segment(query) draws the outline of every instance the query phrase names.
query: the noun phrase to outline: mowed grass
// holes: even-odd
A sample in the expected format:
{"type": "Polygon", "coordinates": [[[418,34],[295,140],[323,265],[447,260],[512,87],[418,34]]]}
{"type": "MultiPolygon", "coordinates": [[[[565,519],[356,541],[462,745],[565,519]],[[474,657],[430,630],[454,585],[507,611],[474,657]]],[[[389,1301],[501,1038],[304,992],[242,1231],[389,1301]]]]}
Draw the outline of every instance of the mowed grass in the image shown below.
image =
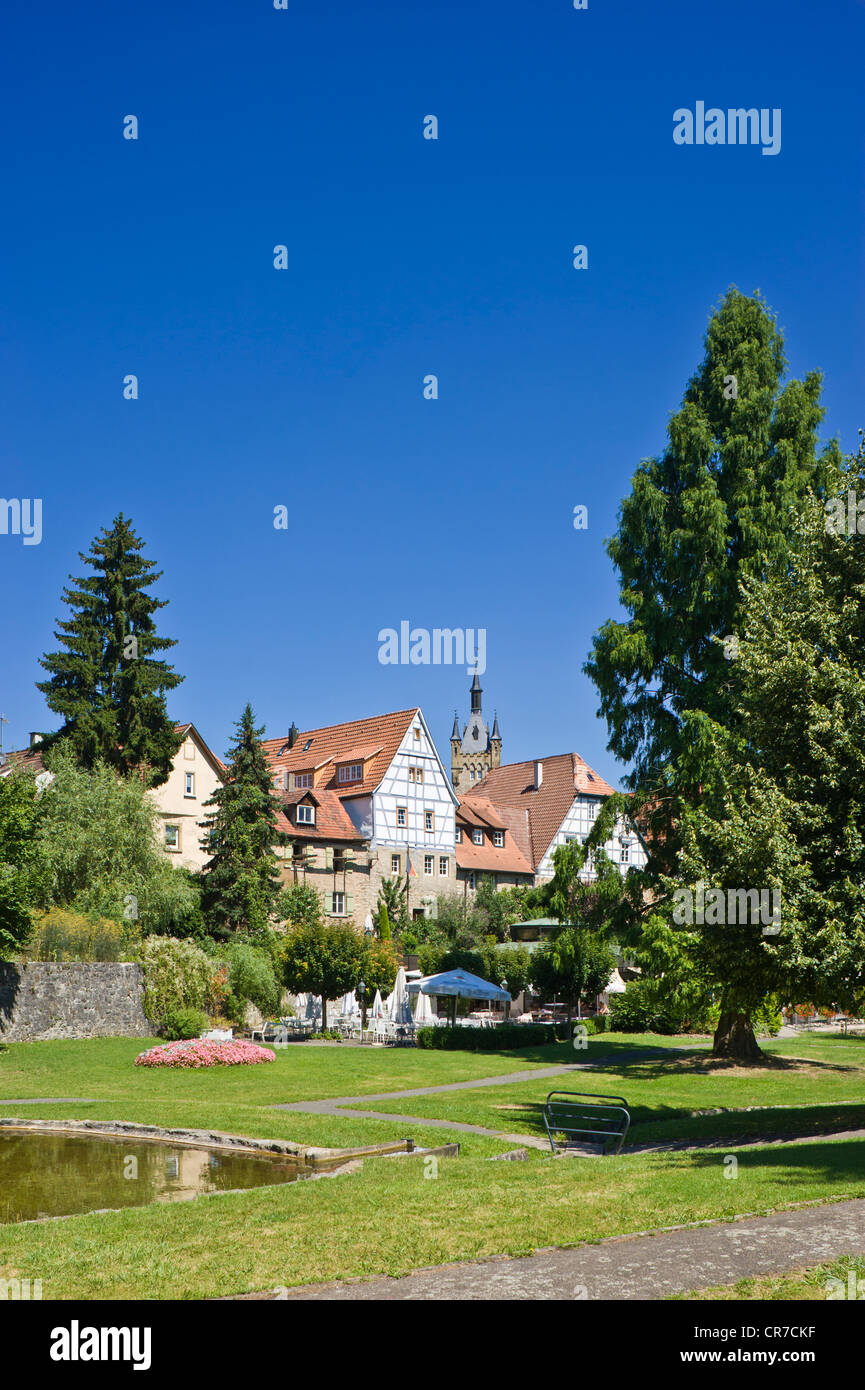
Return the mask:
{"type": "MultiPolygon", "coordinates": [[[[507,1145],[504,1141],[405,1122],[305,1115],[271,1109],[278,1102],[376,1093],[495,1076],[584,1059],[567,1044],[506,1054],[431,1053],[422,1051],[295,1047],[278,1052],[273,1064],[185,1073],[134,1068],[134,1057],[147,1043],[127,1038],[17,1045],[0,1049],[0,1114],[127,1120],[348,1147],[411,1135],[425,1146],[458,1139],[462,1157],[438,1160],[436,1177],[422,1157],[366,1159],[360,1173],[190,1201],[0,1228],[0,1277],[42,1278],[45,1298],[201,1298],[337,1279],[405,1274],[420,1266],[567,1245],[696,1221],[719,1220],[845,1197],[865,1197],[865,1143],[853,1141],[741,1150],[738,1181],[725,1181],[724,1150],[578,1160],[532,1151],[526,1163],[490,1163],[507,1145]],[[92,1096],[94,1104],[9,1105],[10,1098],[92,1096]]],[[[807,1111],[815,1124],[833,1110],[849,1116],[865,1102],[865,1047],[851,1040],[810,1039],[772,1045],[775,1062],[743,1072],[710,1066],[704,1053],[677,1051],[687,1040],[630,1037],[592,1040],[589,1056],[604,1068],[547,1079],[370,1104],[377,1110],[476,1123],[515,1133],[537,1129],[537,1105],[552,1087],[620,1092],[636,1107],[638,1139],[656,1125],[674,1131],[709,1119],[747,1123],[742,1106],[783,1106],[783,1126],[796,1131],[807,1111]],[[721,1107],[726,1115],[699,1117],[696,1111],[721,1107]]]]}
{"type": "Polygon", "coordinates": [[[418,1267],[495,1255],[519,1256],[550,1245],[565,1246],[692,1221],[719,1220],[842,1196],[865,1197],[862,1145],[853,1143],[827,1143],[788,1150],[761,1150],[740,1167],[738,1181],[725,1181],[722,1154],[656,1155],[620,1160],[572,1160],[533,1155],[527,1163],[492,1163],[479,1156],[439,1160],[435,1178],[421,1158],[367,1159],[360,1173],[174,1204],[0,1228],[0,1277],[42,1278],[45,1299],[175,1299],[212,1297],[347,1278],[403,1275],[418,1267]]]}
{"type": "MultiPolygon", "coordinates": [[[[595,1053],[591,1042],[587,1051],[561,1058],[570,1063],[577,1056],[593,1063],[590,1068],[572,1071],[557,1080],[533,1080],[412,1099],[411,1110],[418,1117],[445,1119],[530,1135],[544,1135],[542,1108],[549,1090],[560,1089],[620,1095],[628,1102],[632,1117],[628,1145],[690,1141],[736,1140],[790,1134],[817,1134],[865,1127],[865,1039],[836,1038],[787,1039],[765,1044],[766,1060],[758,1066],[746,1068],[712,1061],[705,1050],[677,1051],[666,1056],[645,1055],[618,1062],[616,1052],[595,1053]]],[[[376,1101],[375,1110],[405,1112],[406,1101],[376,1101]]]]}
{"type": "Polygon", "coordinates": [[[831,1292],[836,1298],[840,1291],[831,1284],[830,1280],[841,1281],[845,1302],[853,1291],[857,1301],[865,1297],[865,1257],[844,1257],[839,1260],[801,1269],[782,1275],[766,1275],[740,1280],[730,1286],[717,1286],[671,1296],[671,1301],[759,1301],[770,1300],[825,1301],[831,1292]],[[851,1274],[855,1282],[851,1284],[851,1274]]]}

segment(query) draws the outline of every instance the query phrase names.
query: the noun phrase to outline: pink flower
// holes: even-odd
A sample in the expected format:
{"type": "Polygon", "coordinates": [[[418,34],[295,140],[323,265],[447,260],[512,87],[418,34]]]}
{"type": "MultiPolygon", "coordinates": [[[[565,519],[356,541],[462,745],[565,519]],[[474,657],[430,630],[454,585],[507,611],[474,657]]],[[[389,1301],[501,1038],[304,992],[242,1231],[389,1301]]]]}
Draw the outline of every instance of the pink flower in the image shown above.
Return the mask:
{"type": "Polygon", "coordinates": [[[276,1060],[274,1051],[249,1042],[237,1040],[219,1042],[210,1040],[193,1039],[177,1041],[156,1046],[138,1056],[135,1060],[135,1065],[154,1067],[159,1066],[193,1069],[217,1065],[257,1064],[276,1060]]]}

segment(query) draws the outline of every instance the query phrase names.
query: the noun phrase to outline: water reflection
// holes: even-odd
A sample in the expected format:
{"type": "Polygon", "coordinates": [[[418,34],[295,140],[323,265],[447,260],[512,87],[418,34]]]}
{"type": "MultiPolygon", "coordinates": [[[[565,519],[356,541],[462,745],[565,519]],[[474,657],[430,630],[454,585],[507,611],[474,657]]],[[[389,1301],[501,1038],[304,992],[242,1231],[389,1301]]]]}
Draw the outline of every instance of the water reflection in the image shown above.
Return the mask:
{"type": "Polygon", "coordinates": [[[2,1130],[0,1134],[0,1225],[35,1218],[75,1214],[106,1208],[125,1207],[191,1199],[198,1194],[291,1182],[309,1175],[309,1169],[294,1157],[281,1155],[254,1155],[187,1147],[172,1148],[158,1142],[118,1137],[2,1130]]]}

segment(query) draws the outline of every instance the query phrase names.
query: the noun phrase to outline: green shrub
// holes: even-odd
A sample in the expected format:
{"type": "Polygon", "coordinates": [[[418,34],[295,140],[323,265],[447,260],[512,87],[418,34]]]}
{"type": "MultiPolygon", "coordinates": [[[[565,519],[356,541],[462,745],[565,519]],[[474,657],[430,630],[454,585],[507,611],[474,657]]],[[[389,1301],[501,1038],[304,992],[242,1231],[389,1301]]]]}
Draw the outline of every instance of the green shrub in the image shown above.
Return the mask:
{"type": "Polygon", "coordinates": [[[247,1002],[252,1003],[265,1016],[276,1014],[279,1006],[280,991],[270,951],[242,940],[231,944],[226,954],[228,969],[228,984],[231,995],[240,1007],[241,1015],[247,1002]]]}
{"type": "Polygon", "coordinates": [[[756,1009],[752,1011],[751,1017],[754,1030],[756,1034],[773,1036],[777,1035],[783,1021],[777,996],[771,996],[756,1009]]]}
{"type": "Polygon", "coordinates": [[[205,1014],[195,1008],[176,1008],[168,1011],[163,1017],[160,1030],[161,1035],[169,1041],[198,1038],[208,1025],[208,1020],[205,1014]]]}
{"type": "Polygon", "coordinates": [[[494,1028],[470,1027],[434,1027],[418,1029],[415,1035],[416,1046],[430,1050],[462,1050],[486,1052],[541,1046],[555,1041],[555,1026],[551,1024],[503,1024],[494,1028]]]}
{"type": "Polygon", "coordinates": [[[211,959],[191,941],[151,935],[144,942],[141,949],[141,963],[144,975],[144,1011],[148,1018],[158,1026],[171,1011],[185,1008],[203,1011],[211,994],[213,978],[219,963],[211,959]]]}
{"type": "Polygon", "coordinates": [[[35,916],[34,933],[28,945],[26,954],[31,960],[48,961],[113,962],[133,959],[137,955],[138,931],[134,923],[117,921],[106,918],[92,918],[57,907],[35,916]]]}
{"type": "Polygon", "coordinates": [[[673,993],[661,980],[644,979],[629,983],[624,994],[615,994],[610,997],[609,1029],[619,1032],[654,1032],[664,1036],[688,1032],[711,1033],[716,1025],[719,1010],[708,999],[695,997],[686,999],[673,993]]]}

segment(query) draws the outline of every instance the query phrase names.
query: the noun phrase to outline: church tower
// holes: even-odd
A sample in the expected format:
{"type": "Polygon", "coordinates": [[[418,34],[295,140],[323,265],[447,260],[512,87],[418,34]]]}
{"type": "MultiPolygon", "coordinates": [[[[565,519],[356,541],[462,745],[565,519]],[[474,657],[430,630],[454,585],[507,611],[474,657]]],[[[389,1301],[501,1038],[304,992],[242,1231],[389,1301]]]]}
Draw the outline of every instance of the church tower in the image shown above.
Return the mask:
{"type": "Polygon", "coordinates": [[[482,687],[476,670],[470,690],[471,706],[469,719],[461,734],[458,712],[455,716],[451,738],[451,777],[454,788],[460,795],[472,791],[490,769],[501,765],[502,741],[496,714],[491,734],[484,719],[482,709],[482,687]]]}

